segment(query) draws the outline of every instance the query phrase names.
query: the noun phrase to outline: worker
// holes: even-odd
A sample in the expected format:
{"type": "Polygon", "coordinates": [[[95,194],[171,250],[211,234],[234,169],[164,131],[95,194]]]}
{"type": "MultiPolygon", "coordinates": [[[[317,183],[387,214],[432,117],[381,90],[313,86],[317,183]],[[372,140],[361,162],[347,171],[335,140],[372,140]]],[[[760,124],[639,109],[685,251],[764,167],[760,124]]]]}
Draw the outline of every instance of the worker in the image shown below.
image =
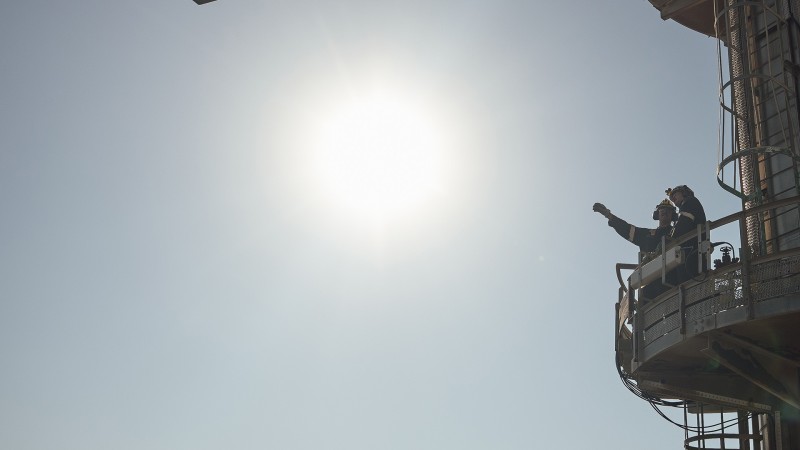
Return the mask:
{"type": "Polygon", "coordinates": [[[706,221],[706,217],[703,206],[688,186],[684,185],[680,185],[673,188],[667,189],[666,192],[670,199],[679,209],[678,219],[671,233],[671,237],[678,238],[683,235],[696,229],[698,224],[705,225],[706,221]]]}
{"type": "MultiPolygon", "coordinates": [[[[679,209],[678,218],[670,235],[674,240],[678,241],[683,248],[686,259],[686,263],[683,268],[683,273],[679,272],[678,281],[683,282],[707,269],[705,258],[701,267],[699,268],[697,262],[698,241],[697,237],[682,242],[681,237],[697,229],[697,225],[705,225],[707,221],[703,206],[688,186],[680,185],[665,191],[669,198],[679,209]]],[[[701,233],[701,239],[706,239],[705,234],[701,233]]]]}
{"type": "Polygon", "coordinates": [[[641,252],[654,252],[664,236],[668,236],[673,229],[672,222],[678,219],[675,207],[667,198],[657,205],[653,213],[653,219],[659,221],[658,227],[654,229],[641,228],[633,226],[611,213],[610,210],[600,203],[593,204],[593,210],[608,218],[608,225],[612,227],[620,236],[628,240],[638,246],[641,252]]]}

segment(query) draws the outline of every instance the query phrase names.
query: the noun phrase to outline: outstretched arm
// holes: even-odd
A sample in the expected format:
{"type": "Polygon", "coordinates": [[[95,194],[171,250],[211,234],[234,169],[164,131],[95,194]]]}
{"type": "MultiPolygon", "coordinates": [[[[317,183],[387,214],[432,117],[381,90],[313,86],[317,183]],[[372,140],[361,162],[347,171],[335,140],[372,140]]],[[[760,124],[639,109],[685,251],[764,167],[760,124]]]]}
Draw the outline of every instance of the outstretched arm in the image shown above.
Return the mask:
{"type": "Polygon", "coordinates": [[[650,247],[646,241],[646,239],[649,235],[650,230],[637,228],[616,216],[604,205],[600,203],[595,203],[593,206],[593,211],[597,212],[608,219],[608,225],[614,229],[621,237],[639,246],[641,251],[651,251],[650,247]]]}

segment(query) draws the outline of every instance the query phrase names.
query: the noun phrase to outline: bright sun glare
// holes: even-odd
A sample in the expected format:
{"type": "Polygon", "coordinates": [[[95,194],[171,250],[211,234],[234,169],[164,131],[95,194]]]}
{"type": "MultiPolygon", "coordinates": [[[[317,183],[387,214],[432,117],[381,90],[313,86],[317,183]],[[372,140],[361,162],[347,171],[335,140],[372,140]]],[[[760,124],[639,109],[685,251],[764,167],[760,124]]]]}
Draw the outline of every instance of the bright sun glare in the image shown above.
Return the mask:
{"type": "Polygon", "coordinates": [[[412,216],[422,210],[441,194],[445,183],[445,160],[446,145],[441,127],[425,106],[404,96],[381,92],[373,92],[338,104],[324,117],[315,135],[313,164],[316,178],[325,196],[338,208],[345,209],[363,219],[382,222],[412,216]]]}

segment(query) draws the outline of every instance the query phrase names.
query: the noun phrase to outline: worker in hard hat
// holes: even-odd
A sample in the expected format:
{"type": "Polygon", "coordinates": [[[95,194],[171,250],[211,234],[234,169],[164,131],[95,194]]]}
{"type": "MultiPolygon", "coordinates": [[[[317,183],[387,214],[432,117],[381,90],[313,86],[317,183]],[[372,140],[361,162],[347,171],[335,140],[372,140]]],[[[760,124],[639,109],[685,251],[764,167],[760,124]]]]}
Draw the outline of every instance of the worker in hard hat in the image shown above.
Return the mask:
{"type": "Polygon", "coordinates": [[[654,229],[635,227],[611,213],[610,210],[600,203],[593,204],[593,210],[605,216],[608,220],[608,224],[622,237],[638,246],[641,252],[654,252],[664,236],[668,236],[673,229],[672,223],[678,218],[675,207],[667,198],[657,205],[653,213],[653,219],[659,221],[658,227],[654,229]]]}
{"type": "Polygon", "coordinates": [[[665,191],[669,198],[679,209],[679,217],[676,222],[671,235],[674,238],[679,238],[683,235],[696,229],[698,224],[703,225],[706,223],[706,217],[703,206],[688,186],[684,185],[680,185],[665,191]]]}
{"type": "MultiPolygon", "coordinates": [[[[703,206],[688,186],[684,185],[680,185],[665,191],[673,203],[678,207],[679,211],[678,218],[671,233],[671,237],[680,242],[682,236],[693,231],[697,230],[698,225],[705,225],[707,220],[703,206]]],[[[679,244],[685,249],[685,256],[687,256],[687,264],[685,265],[683,273],[679,273],[679,282],[683,282],[707,269],[706,261],[703,259],[702,267],[698,267],[697,262],[698,239],[695,237],[679,244]]],[[[705,235],[701,233],[701,239],[706,239],[705,235]]]]}

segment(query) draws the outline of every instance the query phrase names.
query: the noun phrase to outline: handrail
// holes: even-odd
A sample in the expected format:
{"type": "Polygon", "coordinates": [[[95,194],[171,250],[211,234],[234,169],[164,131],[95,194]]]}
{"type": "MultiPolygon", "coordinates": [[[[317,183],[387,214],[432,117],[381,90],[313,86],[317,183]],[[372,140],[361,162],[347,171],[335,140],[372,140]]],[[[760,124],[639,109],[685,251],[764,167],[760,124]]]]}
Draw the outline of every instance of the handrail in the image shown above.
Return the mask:
{"type": "Polygon", "coordinates": [[[788,257],[800,255],[800,247],[798,247],[773,253],[756,258],[753,258],[752,263],[763,263],[788,257]]]}
{"type": "MultiPolygon", "coordinates": [[[[755,207],[744,211],[740,211],[721,218],[715,221],[708,221],[708,229],[709,231],[742,219],[748,216],[758,214],[765,211],[794,204],[800,204],[800,195],[785,199],[778,200],[755,207]]],[[[623,282],[620,270],[630,270],[638,268],[640,264],[634,264],[616,263],[616,269],[617,277],[622,287],[627,290],[625,282],[623,282]]],[[[693,230],[681,236],[681,240],[670,243],[664,251],[688,241],[693,238],[697,237],[699,231],[693,230]]]]}
{"type": "MultiPolygon", "coordinates": [[[[708,221],[708,229],[712,230],[735,221],[740,220],[746,217],[764,212],[773,209],[794,204],[800,204],[800,195],[785,199],[777,200],[767,203],[746,210],[731,214],[715,221],[708,221]]],[[[669,249],[686,242],[698,236],[698,230],[693,230],[682,235],[679,240],[676,240],[668,244],[667,249],[669,249]]]]}
{"type": "Polygon", "coordinates": [[[796,203],[800,203],[800,195],[792,197],[774,201],[760,205],[756,207],[734,213],[714,221],[710,221],[711,223],[712,229],[724,225],[728,224],[741,219],[747,216],[760,213],[772,209],[778,208],[796,203]]]}
{"type": "Polygon", "coordinates": [[[620,270],[632,270],[637,268],[640,264],[621,263],[617,263],[615,268],[616,270],[617,278],[619,282],[622,289],[627,292],[627,284],[622,278],[620,270]]]}

